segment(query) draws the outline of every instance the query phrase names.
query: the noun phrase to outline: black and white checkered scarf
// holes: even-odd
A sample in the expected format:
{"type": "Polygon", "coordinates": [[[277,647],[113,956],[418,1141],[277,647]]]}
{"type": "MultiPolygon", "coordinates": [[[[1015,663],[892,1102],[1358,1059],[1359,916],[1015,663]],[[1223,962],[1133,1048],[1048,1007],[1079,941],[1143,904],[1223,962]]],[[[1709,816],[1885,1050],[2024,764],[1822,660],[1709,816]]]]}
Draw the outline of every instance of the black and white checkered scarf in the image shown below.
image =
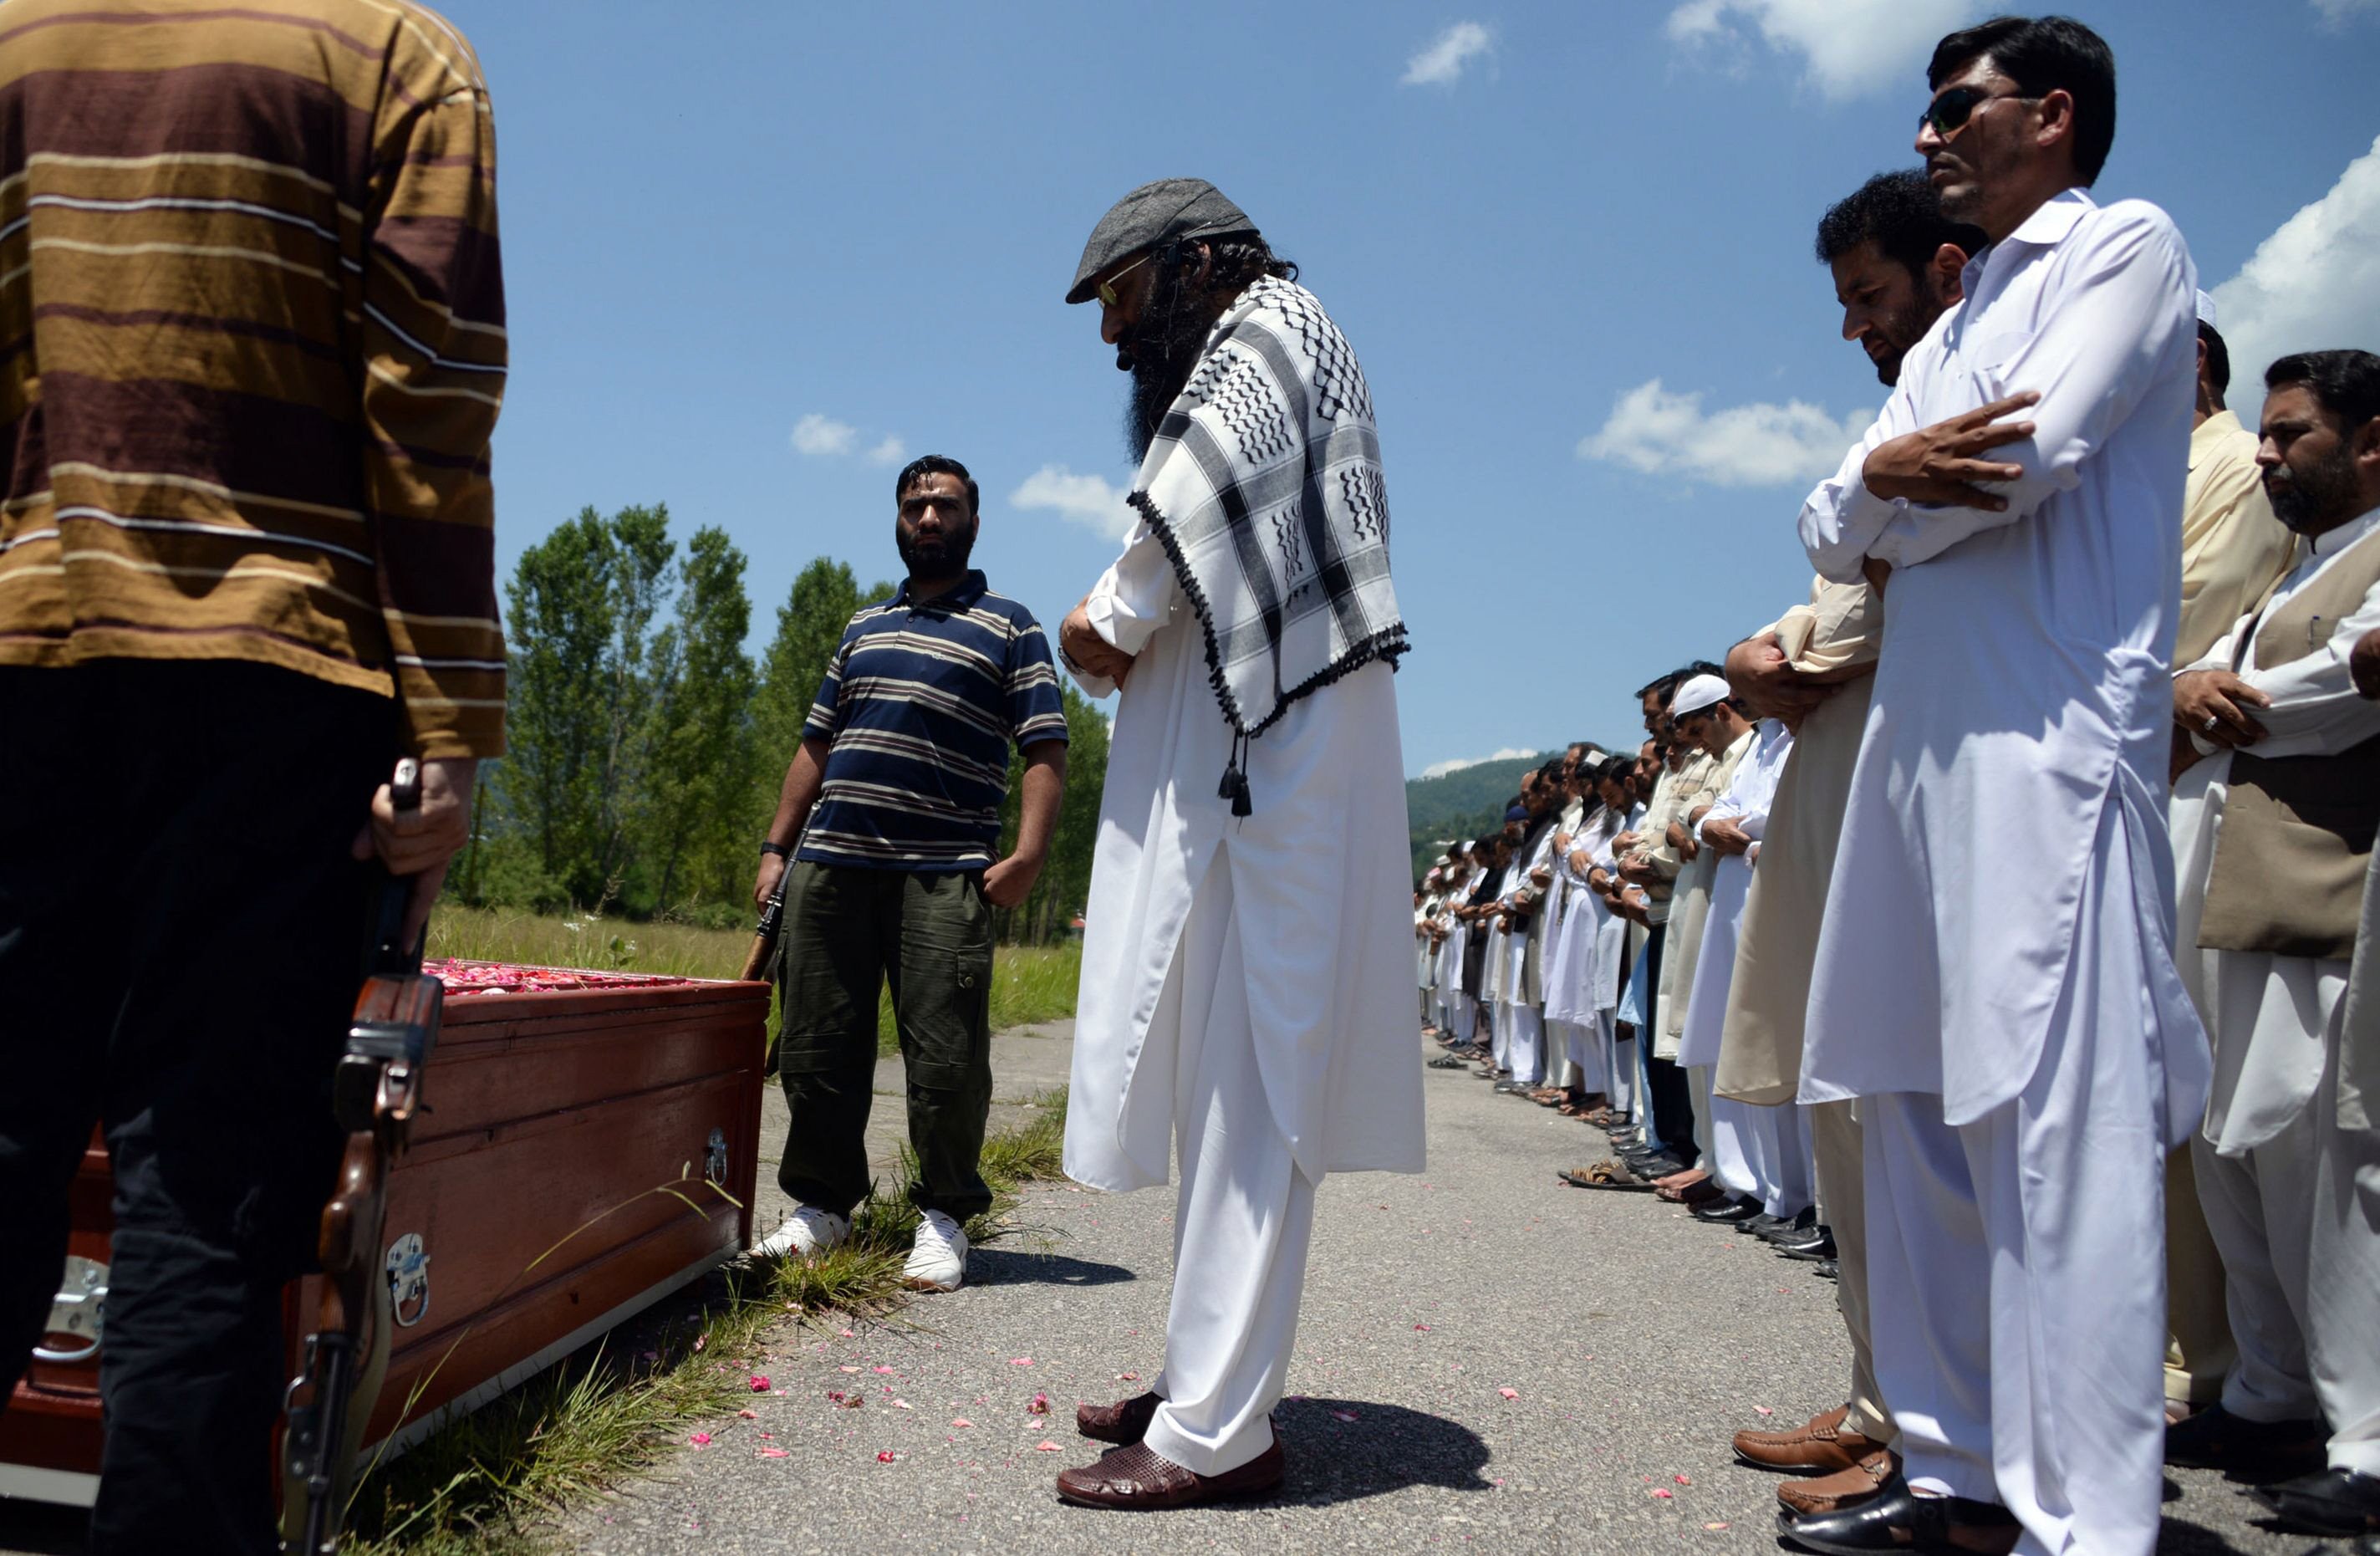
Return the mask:
{"type": "Polygon", "coordinates": [[[1236,740],[1222,790],[1239,816],[1250,813],[1241,752],[1298,699],[1378,658],[1393,663],[1408,646],[1390,573],[1389,524],[1371,399],[1353,350],[1314,297],[1293,282],[1267,277],[1245,289],[1220,319],[1185,387],[1160,422],[1129,498],[1161,542],[1200,618],[1211,684],[1236,740]]]}

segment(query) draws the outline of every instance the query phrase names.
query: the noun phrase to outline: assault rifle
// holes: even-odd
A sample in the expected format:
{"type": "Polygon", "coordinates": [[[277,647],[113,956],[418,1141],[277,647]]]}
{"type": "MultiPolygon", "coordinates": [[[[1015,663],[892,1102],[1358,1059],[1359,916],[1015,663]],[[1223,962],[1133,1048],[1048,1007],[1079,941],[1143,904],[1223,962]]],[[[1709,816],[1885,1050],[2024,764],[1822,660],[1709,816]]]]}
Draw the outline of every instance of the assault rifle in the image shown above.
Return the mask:
{"type": "MultiPolygon", "coordinates": [[[[359,1441],[385,1377],[392,1326],[391,1293],[382,1257],[388,1172],[407,1144],[411,1121],[419,1105],[422,1072],[441,1028],[443,989],[439,979],[422,974],[422,939],[406,939],[405,924],[415,884],[410,878],[388,876],[374,893],[371,948],[344,1052],[334,1076],[334,1111],[347,1139],[335,1189],[321,1219],[318,1246],[323,1275],[314,1324],[305,1342],[302,1370],[288,1387],[282,1474],[282,1550],[293,1556],[330,1556],[337,1550],[359,1441]]],[[[393,806],[399,811],[418,809],[421,796],[419,764],[407,758],[397,763],[391,785],[393,806]]]]}

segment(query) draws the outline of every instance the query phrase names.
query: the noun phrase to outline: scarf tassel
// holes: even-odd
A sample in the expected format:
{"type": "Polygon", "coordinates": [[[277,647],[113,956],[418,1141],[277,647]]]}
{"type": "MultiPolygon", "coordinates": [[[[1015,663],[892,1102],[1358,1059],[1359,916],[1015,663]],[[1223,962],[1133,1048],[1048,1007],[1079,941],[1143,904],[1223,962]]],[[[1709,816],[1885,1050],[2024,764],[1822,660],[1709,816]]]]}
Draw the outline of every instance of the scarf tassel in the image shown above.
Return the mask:
{"type": "Polygon", "coordinates": [[[1252,814],[1253,808],[1249,785],[1244,770],[1249,737],[1235,732],[1230,759],[1219,789],[1219,797],[1231,801],[1232,815],[1244,820],[1252,814]]]}

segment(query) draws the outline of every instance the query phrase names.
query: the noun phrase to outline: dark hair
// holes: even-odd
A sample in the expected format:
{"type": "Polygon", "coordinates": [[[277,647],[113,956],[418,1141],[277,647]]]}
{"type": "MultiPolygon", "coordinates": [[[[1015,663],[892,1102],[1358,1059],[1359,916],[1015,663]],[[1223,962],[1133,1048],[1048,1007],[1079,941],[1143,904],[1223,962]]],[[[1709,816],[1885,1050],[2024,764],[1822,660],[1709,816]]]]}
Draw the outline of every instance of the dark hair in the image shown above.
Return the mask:
{"type": "Polygon", "coordinates": [[[1672,677],[1674,684],[1682,685],[1684,681],[1698,675],[1707,675],[1725,680],[1725,672],[1721,666],[1706,661],[1694,661],[1674,673],[1672,677]]]}
{"type": "Polygon", "coordinates": [[[1662,675],[1638,688],[1634,695],[1640,699],[1649,695],[1656,697],[1661,706],[1666,707],[1682,677],[1679,674],[1673,672],[1662,675]]]}
{"type": "Polygon", "coordinates": [[[1555,760],[1543,763],[1536,772],[1536,776],[1541,784],[1549,784],[1558,783],[1560,778],[1560,760],[1555,760]]]}
{"type": "Polygon", "coordinates": [[[1924,170],[1910,168],[1876,174],[1854,192],[1828,208],[1816,229],[1815,250],[1819,262],[1829,264],[1864,243],[1873,243],[1880,253],[1916,276],[1922,276],[1942,245],[1953,245],[1971,257],[1989,242],[1985,234],[1971,225],[1951,221],[1941,213],[1938,200],[1924,170]]]}
{"type": "Polygon", "coordinates": [[[2344,432],[2350,433],[2380,414],[2380,356],[2358,349],[2336,349],[2289,354],[2273,362],[2265,375],[2267,390],[2302,383],[2325,410],[2338,417],[2344,432]]]}
{"type": "Polygon", "coordinates": [[[2231,366],[2227,343],[2214,326],[2202,320],[2197,324],[2198,339],[2205,345],[2208,380],[2218,403],[2227,395],[2231,374],[2231,366]]]}
{"type": "Polygon", "coordinates": [[[2076,105],[2072,148],[2076,171],[2084,186],[2095,183],[2112,145],[2116,123],[2116,70],[2111,50],[2097,33],[2072,18],[2056,16],[2030,18],[2004,15],[1946,36],[1938,43],[1927,70],[1928,88],[1938,91],[1944,82],[1979,56],[1988,56],[1995,69],[2014,82],[2022,94],[2035,99],[2062,89],[2076,105]]]}
{"type": "Polygon", "coordinates": [[[967,496],[969,516],[974,517],[979,511],[979,489],[978,483],[964,465],[952,457],[926,454],[903,468],[896,478],[896,504],[907,494],[911,488],[931,474],[952,475],[962,482],[967,496]]]}

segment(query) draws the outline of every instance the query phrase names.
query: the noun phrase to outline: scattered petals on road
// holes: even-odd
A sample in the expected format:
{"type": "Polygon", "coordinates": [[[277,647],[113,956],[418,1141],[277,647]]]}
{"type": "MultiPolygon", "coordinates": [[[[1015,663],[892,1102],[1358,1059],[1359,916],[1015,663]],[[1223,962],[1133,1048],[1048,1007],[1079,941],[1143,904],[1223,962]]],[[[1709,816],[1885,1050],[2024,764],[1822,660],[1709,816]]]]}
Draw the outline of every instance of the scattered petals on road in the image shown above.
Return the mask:
{"type": "Polygon", "coordinates": [[[698,1449],[709,1448],[712,1441],[711,1434],[702,1431],[694,1431],[688,1438],[689,1444],[698,1449]]]}

